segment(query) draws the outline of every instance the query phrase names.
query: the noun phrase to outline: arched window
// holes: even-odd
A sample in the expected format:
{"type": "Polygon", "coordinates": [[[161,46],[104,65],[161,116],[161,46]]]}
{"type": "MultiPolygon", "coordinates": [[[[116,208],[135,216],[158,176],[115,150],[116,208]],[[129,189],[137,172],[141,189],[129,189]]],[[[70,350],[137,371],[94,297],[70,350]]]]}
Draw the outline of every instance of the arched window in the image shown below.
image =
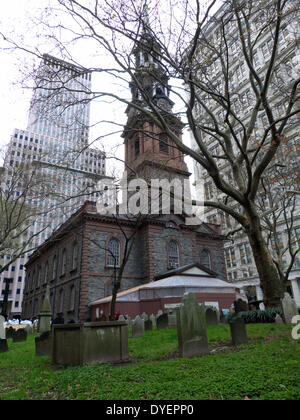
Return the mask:
{"type": "Polygon", "coordinates": [[[208,250],[204,249],[201,253],[201,259],[200,261],[202,265],[209,269],[211,269],[211,259],[210,252],[208,250]]]}
{"type": "Polygon", "coordinates": [[[179,266],[179,248],[177,242],[173,240],[171,240],[168,245],[168,264],[170,268],[175,268],[179,266]]]}
{"type": "Polygon", "coordinates": [[[107,256],[107,265],[111,267],[119,267],[120,265],[120,242],[119,240],[115,238],[111,238],[108,243],[107,256]]]}
{"type": "Polygon", "coordinates": [[[73,245],[72,263],[72,270],[74,270],[76,269],[78,265],[79,249],[78,245],[79,244],[75,243],[73,245]]]}
{"type": "Polygon", "coordinates": [[[66,273],[66,250],[64,249],[62,253],[62,257],[61,270],[61,275],[67,274],[66,273]]]}

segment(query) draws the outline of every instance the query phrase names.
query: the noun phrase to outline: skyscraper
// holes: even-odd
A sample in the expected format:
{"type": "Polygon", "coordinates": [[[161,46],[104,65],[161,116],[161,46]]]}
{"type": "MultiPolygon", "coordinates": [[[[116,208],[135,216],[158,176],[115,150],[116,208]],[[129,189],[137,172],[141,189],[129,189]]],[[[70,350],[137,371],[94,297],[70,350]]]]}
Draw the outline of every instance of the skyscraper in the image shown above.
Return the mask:
{"type": "MultiPolygon", "coordinates": [[[[16,201],[21,197],[25,197],[26,206],[35,216],[23,236],[18,237],[19,241],[28,241],[28,249],[35,248],[45,241],[62,223],[82,205],[85,200],[96,201],[101,193],[94,190],[99,179],[106,178],[105,155],[101,150],[89,148],[89,129],[91,73],[81,68],[46,54],[45,53],[35,77],[35,86],[28,117],[28,125],[26,130],[15,129],[6,154],[1,182],[1,192],[4,200],[9,198],[16,201]],[[23,177],[16,183],[16,173],[22,174],[26,170],[30,175],[31,184],[23,177]]],[[[9,294],[9,311],[11,317],[20,315],[25,275],[24,265],[30,253],[26,253],[12,263],[0,277],[1,302],[5,290],[4,278],[12,278],[9,294]]],[[[2,266],[14,258],[8,253],[0,256],[2,266]]]]}

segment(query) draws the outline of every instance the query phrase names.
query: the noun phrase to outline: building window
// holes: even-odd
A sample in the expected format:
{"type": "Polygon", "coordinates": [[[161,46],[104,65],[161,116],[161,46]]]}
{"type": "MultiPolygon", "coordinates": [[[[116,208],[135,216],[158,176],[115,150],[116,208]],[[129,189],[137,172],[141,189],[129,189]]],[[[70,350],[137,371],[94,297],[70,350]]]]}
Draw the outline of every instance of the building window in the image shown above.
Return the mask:
{"type": "Polygon", "coordinates": [[[79,250],[77,242],[76,244],[75,242],[73,246],[72,263],[72,270],[75,270],[77,268],[78,264],[78,256],[79,250]]]}
{"type": "Polygon", "coordinates": [[[179,267],[179,248],[177,242],[173,240],[171,240],[168,245],[168,264],[170,268],[174,268],[179,267]]]}
{"type": "Polygon", "coordinates": [[[62,253],[62,258],[61,271],[61,275],[67,274],[66,273],[66,250],[64,249],[62,253]]]}
{"type": "Polygon", "coordinates": [[[73,284],[70,289],[70,295],[69,306],[69,310],[72,311],[75,309],[75,288],[73,284]]]}
{"type": "Polygon", "coordinates": [[[138,137],[135,141],[135,157],[137,157],[140,153],[140,141],[138,137]]]}
{"type": "Polygon", "coordinates": [[[167,135],[164,133],[160,133],[159,136],[159,151],[166,154],[169,154],[169,150],[168,139],[167,135]]]}
{"type": "Polygon", "coordinates": [[[48,279],[49,268],[49,264],[47,260],[45,267],[44,279],[44,283],[47,283],[48,279]]]}
{"type": "Polygon", "coordinates": [[[56,276],[57,260],[56,256],[54,256],[53,261],[52,276],[52,280],[55,280],[56,276]]]}
{"type": "Polygon", "coordinates": [[[204,249],[201,253],[201,258],[200,260],[202,265],[207,268],[210,269],[211,269],[211,259],[210,252],[208,250],[204,249]]]}
{"type": "Polygon", "coordinates": [[[59,293],[59,311],[57,312],[62,313],[63,313],[64,303],[64,291],[62,288],[59,293]]]}
{"type": "Polygon", "coordinates": [[[108,241],[107,257],[107,265],[111,267],[119,267],[120,265],[120,242],[118,239],[114,238],[113,238],[108,241]]]}

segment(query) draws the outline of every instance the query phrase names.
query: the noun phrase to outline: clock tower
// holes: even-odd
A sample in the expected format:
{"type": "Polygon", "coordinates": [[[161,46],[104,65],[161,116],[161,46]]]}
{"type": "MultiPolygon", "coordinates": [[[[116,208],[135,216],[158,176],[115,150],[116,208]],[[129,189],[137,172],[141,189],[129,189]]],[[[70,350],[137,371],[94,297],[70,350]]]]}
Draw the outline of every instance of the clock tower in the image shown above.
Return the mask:
{"type": "Polygon", "coordinates": [[[161,63],[162,52],[149,27],[147,12],[144,12],[143,27],[142,33],[133,51],[134,59],[134,75],[130,83],[132,99],[126,110],[127,120],[122,136],[124,140],[125,150],[125,168],[128,179],[135,178],[144,178],[150,185],[151,179],[165,179],[170,182],[175,179],[179,179],[183,183],[190,175],[182,153],[167,133],[155,120],[163,119],[171,131],[182,141],[182,130],[184,125],[172,110],[174,104],[169,96],[170,92],[169,79],[167,72],[161,63]]]}

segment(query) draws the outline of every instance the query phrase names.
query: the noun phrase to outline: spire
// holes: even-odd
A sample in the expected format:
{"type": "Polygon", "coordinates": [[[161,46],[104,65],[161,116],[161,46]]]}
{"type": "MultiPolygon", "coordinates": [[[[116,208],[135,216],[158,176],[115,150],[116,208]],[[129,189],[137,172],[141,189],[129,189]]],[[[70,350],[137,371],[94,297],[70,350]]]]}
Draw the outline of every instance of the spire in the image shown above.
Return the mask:
{"type": "Polygon", "coordinates": [[[145,2],[143,7],[142,20],[144,32],[145,30],[146,32],[148,27],[149,29],[149,15],[148,11],[149,9],[147,5],[147,0],[145,0],[145,2]]]}

